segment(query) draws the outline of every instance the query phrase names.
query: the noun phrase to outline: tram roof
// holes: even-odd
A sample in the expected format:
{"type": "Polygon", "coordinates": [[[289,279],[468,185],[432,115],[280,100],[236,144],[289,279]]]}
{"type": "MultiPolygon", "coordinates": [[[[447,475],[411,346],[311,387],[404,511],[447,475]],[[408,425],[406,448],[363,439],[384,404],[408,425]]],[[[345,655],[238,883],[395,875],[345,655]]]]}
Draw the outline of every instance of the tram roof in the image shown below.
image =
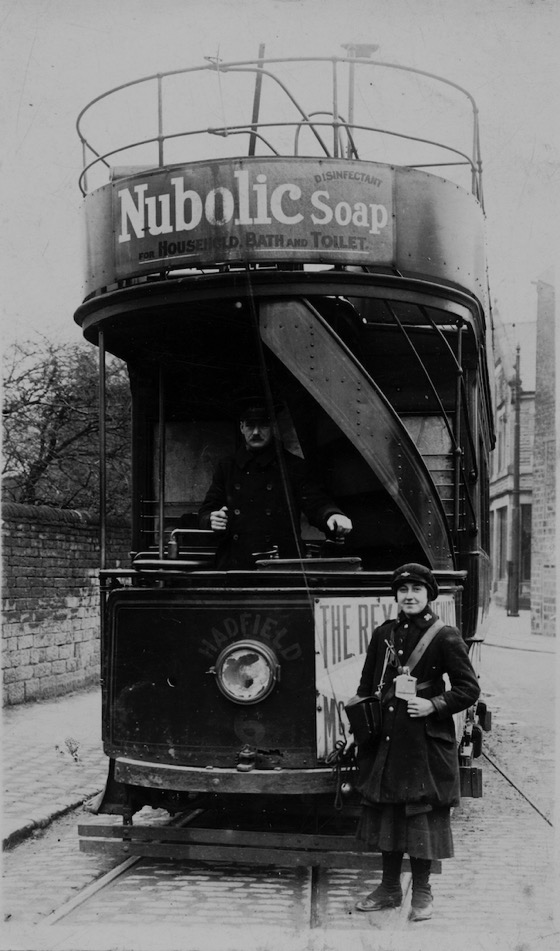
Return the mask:
{"type": "Polygon", "coordinates": [[[155,167],[240,154],[240,142],[247,142],[247,155],[337,158],[345,157],[354,161],[379,161],[403,167],[428,168],[447,176],[466,171],[472,192],[482,202],[481,160],[477,104],[471,94],[457,83],[440,75],[405,65],[350,54],[345,57],[267,57],[228,62],[209,56],[203,64],[152,74],[129,81],[94,97],[81,111],[76,123],[85,161],[79,184],[84,194],[108,180],[113,168],[124,163],[155,167]]]}

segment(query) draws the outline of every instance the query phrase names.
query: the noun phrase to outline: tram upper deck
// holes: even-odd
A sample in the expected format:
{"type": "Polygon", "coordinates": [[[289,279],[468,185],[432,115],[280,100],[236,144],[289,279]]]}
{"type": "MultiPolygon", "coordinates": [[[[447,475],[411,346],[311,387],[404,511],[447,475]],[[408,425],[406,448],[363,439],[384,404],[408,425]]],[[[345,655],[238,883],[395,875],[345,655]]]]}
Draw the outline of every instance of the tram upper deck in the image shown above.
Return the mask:
{"type": "Polygon", "coordinates": [[[343,58],[267,59],[226,63],[213,58],[202,66],[145,77],[99,96],[82,111],[77,124],[85,155],[80,184],[85,197],[86,262],[83,303],[75,315],[87,338],[128,362],[134,406],[133,549],[158,551],[160,568],[169,534],[181,516],[194,519],[217,455],[233,448],[232,404],[237,393],[257,391],[264,375],[285,409],[280,424],[286,442],[324,476],[327,489],[356,526],[344,554],[357,555],[371,572],[405,560],[424,560],[440,571],[468,571],[474,579],[487,552],[486,460],[493,441],[490,402],[488,305],[477,106],[470,95],[458,85],[431,74],[358,55],[343,58]]]}
{"type": "Polygon", "coordinates": [[[481,173],[477,108],[471,96],[458,85],[431,74],[358,56],[344,58],[272,59],[226,63],[214,58],[202,66],[144,77],[97,97],[80,114],[77,125],[84,152],[84,169],[80,181],[86,204],[86,265],[84,288],[86,298],[141,283],[234,270],[238,267],[351,271],[411,279],[464,292],[486,306],[481,173]]]}

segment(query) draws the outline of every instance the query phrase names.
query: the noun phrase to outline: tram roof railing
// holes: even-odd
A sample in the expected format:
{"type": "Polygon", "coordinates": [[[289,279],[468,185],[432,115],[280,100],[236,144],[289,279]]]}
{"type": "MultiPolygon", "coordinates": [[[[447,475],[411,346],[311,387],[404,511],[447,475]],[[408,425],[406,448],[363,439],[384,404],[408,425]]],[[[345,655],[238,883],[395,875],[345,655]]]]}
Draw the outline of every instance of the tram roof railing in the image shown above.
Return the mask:
{"type": "MultiPolygon", "coordinates": [[[[472,95],[458,84],[429,71],[368,58],[350,56],[259,58],[228,63],[212,57],[201,65],[151,74],[114,87],[91,100],[79,114],[76,125],[83,152],[83,168],[79,182],[83,195],[109,180],[116,165],[134,163],[157,168],[216,157],[216,137],[237,142],[242,135],[248,138],[248,155],[254,156],[259,146],[267,156],[298,157],[302,154],[354,161],[382,161],[395,166],[444,170],[447,178],[454,167],[468,172],[470,191],[483,203],[478,109],[472,95]],[[385,95],[384,82],[388,74],[398,89],[392,97],[385,95]],[[456,123],[457,95],[467,110],[462,122],[456,123]],[[330,101],[312,109],[308,100],[324,98],[328,87],[330,101]],[[262,91],[266,82],[266,121],[260,118],[262,91]],[[246,97],[253,96],[252,118],[245,118],[246,97]],[[433,124],[435,135],[424,134],[428,118],[433,124]],[[407,131],[396,126],[401,119],[413,127],[407,131]],[[202,122],[202,115],[222,119],[213,123],[202,122]],[[447,141],[451,127],[460,143],[447,141]],[[306,150],[300,154],[302,136],[307,131],[306,150]],[[340,101],[347,96],[347,111],[341,111],[340,101]],[[133,135],[148,120],[145,134],[133,135]],[[294,71],[296,67],[303,72],[303,83],[294,71]],[[235,89],[226,92],[226,83],[233,83],[235,89]],[[138,92],[137,102],[126,100],[138,92]],[[245,80],[256,81],[253,89],[245,80]],[[445,97],[451,92],[453,104],[445,97]]],[[[227,153],[227,157],[239,157],[239,151],[227,153]]]]}

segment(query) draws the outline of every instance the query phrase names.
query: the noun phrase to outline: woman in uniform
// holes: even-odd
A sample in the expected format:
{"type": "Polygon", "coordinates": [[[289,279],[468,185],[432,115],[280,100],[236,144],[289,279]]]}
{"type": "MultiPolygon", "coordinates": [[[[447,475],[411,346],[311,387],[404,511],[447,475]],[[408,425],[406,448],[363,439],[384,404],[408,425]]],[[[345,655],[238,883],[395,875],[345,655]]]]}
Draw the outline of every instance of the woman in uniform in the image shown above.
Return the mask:
{"type": "Polygon", "coordinates": [[[411,921],[423,921],[432,918],[432,895],[429,882],[432,860],[453,856],[450,811],[460,800],[458,756],[453,716],[476,702],[480,692],[477,677],[468,656],[468,649],[458,630],[439,621],[430,604],[438,595],[437,583],[431,571],[422,564],[405,564],[394,572],[391,586],[398,605],[398,618],[384,623],[374,630],[368,649],[356,698],[351,703],[377,692],[381,699],[381,731],[378,737],[359,749],[358,760],[360,766],[358,789],[362,796],[362,812],[357,836],[367,849],[382,852],[383,871],[381,885],[356,905],[357,910],[367,912],[397,907],[403,902],[400,877],[403,852],[410,856],[412,879],[411,921]],[[449,684],[444,683],[443,675],[448,674],[449,684]]]}

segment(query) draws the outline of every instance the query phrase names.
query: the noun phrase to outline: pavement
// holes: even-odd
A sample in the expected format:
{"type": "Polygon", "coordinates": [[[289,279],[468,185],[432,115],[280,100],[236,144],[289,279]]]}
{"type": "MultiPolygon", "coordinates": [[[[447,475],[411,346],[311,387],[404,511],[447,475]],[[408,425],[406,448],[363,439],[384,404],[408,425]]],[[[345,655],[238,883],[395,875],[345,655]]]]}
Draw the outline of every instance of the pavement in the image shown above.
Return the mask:
{"type": "MultiPolygon", "coordinates": [[[[3,840],[4,849],[13,847],[37,830],[48,826],[52,821],[84,803],[104,787],[108,761],[102,750],[101,735],[101,697],[99,687],[47,700],[3,708],[3,768],[2,772],[3,840]]],[[[555,639],[530,634],[530,611],[520,611],[518,617],[508,617],[504,608],[491,606],[486,641],[488,645],[524,651],[555,653],[555,639]]]]}
{"type": "Polygon", "coordinates": [[[2,721],[2,805],[3,819],[2,828],[3,848],[10,848],[32,834],[34,830],[46,827],[55,819],[85,802],[104,786],[108,761],[102,749],[101,736],[101,694],[99,686],[45,701],[31,702],[4,708],[2,721]]]}
{"type": "Polygon", "coordinates": [[[531,615],[529,610],[520,610],[518,616],[508,616],[505,608],[491,604],[485,628],[486,632],[484,643],[488,646],[492,646],[556,654],[556,637],[553,638],[531,633],[531,615]]]}

